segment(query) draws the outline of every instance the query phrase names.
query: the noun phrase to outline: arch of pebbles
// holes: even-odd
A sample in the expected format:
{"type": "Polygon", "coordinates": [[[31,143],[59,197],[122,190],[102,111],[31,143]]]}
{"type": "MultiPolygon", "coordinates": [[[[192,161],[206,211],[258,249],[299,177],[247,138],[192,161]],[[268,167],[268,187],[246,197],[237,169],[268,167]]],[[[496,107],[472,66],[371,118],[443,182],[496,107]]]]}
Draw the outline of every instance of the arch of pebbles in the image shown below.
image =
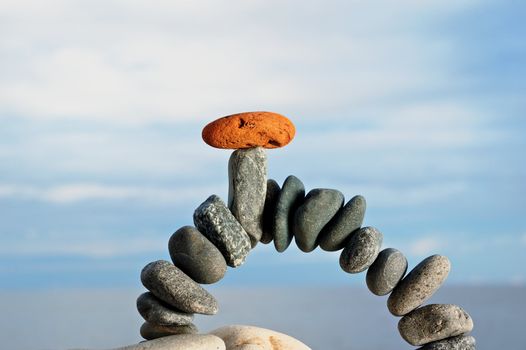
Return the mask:
{"type": "Polygon", "coordinates": [[[192,322],[194,313],[212,315],[218,312],[218,302],[200,284],[216,283],[224,276],[228,266],[234,268],[244,263],[251,250],[259,242],[266,244],[273,242],[277,252],[285,252],[294,237],[298,248],[304,252],[311,252],[318,246],[327,251],[341,251],[340,266],[345,272],[353,274],[366,271],[366,285],[374,295],[388,295],[387,308],[394,316],[401,317],[397,327],[404,340],[422,350],[475,349],[475,339],[468,334],[473,328],[472,318],[460,306],[449,304],[434,304],[422,306],[444,282],[450,270],[450,262],[446,256],[434,255],[423,260],[407,274],[407,261],[402,252],[392,248],[381,250],[383,235],[374,227],[362,227],[366,204],[365,199],[359,195],[352,198],[344,205],[344,195],[335,189],[313,189],[305,195],[304,185],[297,177],[290,175],[280,187],[276,181],[267,178],[267,156],[262,147],[235,150],[230,157],[228,167],[229,183],[228,204],[213,194],[195,210],[193,217],[195,226],[183,226],[172,235],[168,245],[172,262],[160,260],[148,264],[141,272],[141,281],[148,291],[137,298],[137,309],[145,321],[140,330],[142,337],[148,340],[176,334],[191,334],[199,332],[192,322]]]}

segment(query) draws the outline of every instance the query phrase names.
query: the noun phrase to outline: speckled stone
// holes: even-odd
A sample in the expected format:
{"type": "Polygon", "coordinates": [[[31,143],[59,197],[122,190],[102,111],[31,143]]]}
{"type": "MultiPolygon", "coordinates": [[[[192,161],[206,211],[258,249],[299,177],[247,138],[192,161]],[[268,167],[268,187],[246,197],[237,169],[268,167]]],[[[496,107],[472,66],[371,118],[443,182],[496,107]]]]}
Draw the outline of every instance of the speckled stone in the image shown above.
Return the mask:
{"type": "Polygon", "coordinates": [[[408,264],[406,257],[398,250],[391,248],[387,248],[380,252],[373,264],[368,269],[366,277],[366,283],[370,291],[374,294],[380,296],[386,295],[390,293],[404,276],[407,270],[408,264]]]}
{"type": "Polygon", "coordinates": [[[465,335],[461,335],[430,343],[429,343],[416,350],[476,350],[476,341],[473,336],[465,335]]]}
{"type": "Polygon", "coordinates": [[[268,179],[267,182],[267,187],[265,203],[263,215],[263,233],[260,242],[266,244],[272,242],[274,235],[272,229],[272,225],[274,218],[278,198],[281,190],[279,185],[274,179],[268,179]]]}
{"type": "Polygon", "coordinates": [[[282,333],[267,329],[252,326],[238,325],[231,325],[222,327],[211,332],[209,332],[223,339],[228,350],[311,350],[308,346],[296,339],[288,335],[282,333]]]}
{"type": "Polygon", "coordinates": [[[227,267],[224,257],[218,249],[202,234],[194,227],[190,226],[184,226],[176,231],[169,239],[168,247],[172,262],[180,269],[197,283],[204,284],[208,284],[215,283],[222,279],[225,274],[227,267]]]}
{"type": "Polygon", "coordinates": [[[417,309],[404,316],[398,323],[398,328],[401,335],[408,343],[418,346],[437,341],[469,332],[473,329],[473,322],[470,316],[460,306],[449,304],[430,304],[417,309]]]}
{"type": "Polygon", "coordinates": [[[212,195],[195,210],[193,217],[195,226],[206,237],[220,250],[229,266],[236,267],[243,264],[251,248],[250,238],[241,225],[226,206],[224,202],[216,195],[212,195]]]}
{"type": "Polygon", "coordinates": [[[183,325],[190,324],[193,319],[193,314],[180,311],[173,308],[166,304],[156,297],[151,292],[147,292],[140,295],[137,300],[137,308],[140,314],[147,322],[162,325],[183,325]]]}
{"type": "Polygon", "coordinates": [[[141,280],[144,286],[158,298],[164,302],[186,313],[196,313],[212,315],[218,313],[218,305],[215,298],[170,262],[163,260],[159,260],[146,265],[141,272],[141,280]]]}
{"type": "Polygon", "coordinates": [[[366,270],[375,260],[379,253],[383,239],[383,235],[376,229],[372,227],[364,227],[354,233],[346,245],[340,256],[340,265],[343,270],[349,273],[358,273],[366,270]]]}
{"type": "Polygon", "coordinates": [[[322,229],[334,216],[342,206],[344,201],[344,196],[340,191],[332,189],[312,189],[306,196],[301,206],[296,210],[292,228],[296,243],[299,249],[305,252],[312,252],[317,246],[317,239],[322,229]]]}
{"type": "Polygon", "coordinates": [[[366,201],[364,197],[360,195],[357,195],[350,199],[338,212],[322,230],[319,237],[319,244],[322,249],[328,251],[336,251],[344,248],[347,239],[350,235],[361,227],[364,218],[366,207],[366,201]]]}
{"type": "Polygon", "coordinates": [[[305,189],[303,184],[297,177],[290,175],[285,181],[283,185],[277,202],[273,225],[274,239],[274,243],[275,247],[278,252],[284,252],[291,243],[293,235],[292,226],[295,212],[302,203],[305,195],[305,189]]]}
{"type": "Polygon", "coordinates": [[[263,212],[265,203],[267,179],[267,159],[265,150],[261,147],[254,147],[256,148],[240,149],[235,151],[231,154],[228,165],[229,188],[228,195],[228,206],[233,214],[250,237],[252,248],[258,243],[262,235],[263,212]]]}
{"type": "Polygon", "coordinates": [[[141,343],[114,349],[115,350],[178,350],[182,349],[187,350],[227,350],[223,340],[217,336],[206,334],[180,334],[178,335],[173,335],[142,342],[141,343]]]}
{"type": "Polygon", "coordinates": [[[425,259],[420,263],[403,279],[399,282],[390,295],[387,302],[388,309],[394,316],[402,316],[412,311],[429,299],[443,283],[448,276],[451,266],[448,257],[438,255],[434,255],[425,259]]]}
{"type": "Polygon", "coordinates": [[[184,334],[196,334],[198,331],[197,327],[193,324],[183,325],[160,325],[144,322],[140,329],[140,333],[143,338],[147,340],[151,340],[171,335],[184,334]]]}

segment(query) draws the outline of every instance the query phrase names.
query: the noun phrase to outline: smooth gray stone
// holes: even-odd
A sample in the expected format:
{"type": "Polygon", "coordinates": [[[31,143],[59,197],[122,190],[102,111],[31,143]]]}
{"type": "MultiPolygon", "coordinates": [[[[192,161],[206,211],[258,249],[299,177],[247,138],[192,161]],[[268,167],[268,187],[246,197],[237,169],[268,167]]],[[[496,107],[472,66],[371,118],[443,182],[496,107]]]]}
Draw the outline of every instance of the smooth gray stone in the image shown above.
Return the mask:
{"type": "Polygon", "coordinates": [[[361,227],[364,218],[366,207],[366,201],[364,197],[360,195],[357,195],[350,199],[338,212],[332,219],[322,230],[319,237],[319,244],[322,249],[328,251],[336,251],[344,248],[347,239],[350,235],[361,227]]]}
{"type": "Polygon", "coordinates": [[[376,229],[372,227],[364,227],[355,232],[347,243],[346,246],[342,252],[339,260],[341,268],[348,273],[358,273],[366,270],[375,260],[379,253],[383,239],[383,235],[376,229]]]}
{"type": "Polygon", "coordinates": [[[404,276],[407,270],[408,264],[406,257],[398,250],[391,248],[387,248],[380,252],[373,264],[368,269],[366,277],[366,283],[370,291],[374,294],[380,296],[386,295],[390,293],[404,276]]]}
{"type": "Polygon", "coordinates": [[[140,314],[147,322],[162,325],[183,325],[190,324],[193,319],[193,314],[189,313],[185,313],[179,310],[177,310],[165,303],[156,297],[150,292],[147,292],[140,295],[137,300],[137,308],[140,314]]]}
{"type": "Polygon", "coordinates": [[[222,279],[225,274],[227,267],[225,259],[219,250],[200,232],[195,227],[189,226],[184,226],[176,231],[170,238],[168,245],[170,255],[173,263],[196,282],[202,284],[208,284],[215,283],[222,279]]]}
{"type": "Polygon", "coordinates": [[[227,350],[223,340],[216,336],[208,334],[180,334],[178,335],[173,335],[155,339],[155,340],[146,341],[136,344],[114,349],[115,350],[194,350],[227,350]]]}
{"type": "Polygon", "coordinates": [[[272,225],[276,209],[278,198],[281,190],[279,185],[274,179],[268,179],[267,182],[267,189],[266,194],[265,205],[263,215],[263,233],[260,242],[266,244],[272,242],[274,235],[272,229],[272,225]]]}
{"type": "Polygon", "coordinates": [[[430,343],[429,343],[416,350],[476,350],[476,341],[473,336],[465,335],[461,335],[430,343]]]}
{"type": "Polygon", "coordinates": [[[459,335],[469,332],[473,329],[473,321],[467,312],[457,305],[447,304],[432,304],[424,306],[413,311],[401,318],[398,324],[398,328],[401,335],[408,343],[417,346],[459,335]]]}
{"type": "Polygon", "coordinates": [[[251,239],[251,246],[254,247],[261,238],[263,231],[262,227],[264,206],[266,197],[267,175],[267,159],[265,150],[261,147],[256,147],[252,148],[235,150],[231,155],[228,165],[229,188],[228,195],[228,205],[234,215],[251,239]]]}
{"type": "Polygon", "coordinates": [[[195,225],[199,231],[219,249],[226,261],[228,266],[235,267],[242,265],[251,249],[251,242],[249,236],[221,199],[217,195],[212,195],[195,210],[193,217],[195,225]]]}
{"type": "Polygon", "coordinates": [[[390,295],[387,301],[387,305],[390,312],[396,316],[402,316],[410,312],[420,306],[434,294],[443,283],[448,276],[451,266],[448,258],[444,256],[434,255],[425,259],[420,263],[404,278],[399,282],[390,295]]]}
{"type": "Polygon", "coordinates": [[[193,324],[183,325],[161,325],[144,322],[140,329],[140,333],[143,338],[147,340],[151,340],[163,337],[172,335],[185,334],[196,334],[198,331],[197,327],[193,324]]]}
{"type": "Polygon", "coordinates": [[[298,248],[304,252],[311,252],[317,247],[317,239],[322,229],[334,216],[342,207],[344,200],[344,196],[340,191],[332,189],[312,189],[306,196],[301,206],[296,211],[294,215],[293,227],[293,234],[298,248]]]}
{"type": "Polygon", "coordinates": [[[141,272],[141,280],[144,286],[155,295],[159,299],[181,311],[188,313],[196,313],[212,315],[218,313],[218,305],[216,299],[199,285],[170,262],[163,260],[159,260],[146,265],[141,272]]]}
{"type": "Polygon", "coordinates": [[[286,179],[283,185],[277,202],[273,224],[274,242],[275,247],[278,252],[284,252],[291,243],[293,235],[292,226],[295,212],[302,203],[305,195],[305,189],[303,183],[296,177],[290,174],[286,179]]]}

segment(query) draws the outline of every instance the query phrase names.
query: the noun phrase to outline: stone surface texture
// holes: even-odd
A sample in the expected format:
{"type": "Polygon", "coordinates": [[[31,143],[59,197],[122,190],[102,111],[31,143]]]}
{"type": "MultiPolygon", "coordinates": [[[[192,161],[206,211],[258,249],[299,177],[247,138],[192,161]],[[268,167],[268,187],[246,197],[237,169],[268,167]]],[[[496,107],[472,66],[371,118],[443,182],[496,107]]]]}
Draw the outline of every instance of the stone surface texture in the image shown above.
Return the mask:
{"type": "Polygon", "coordinates": [[[182,334],[180,335],[176,335],[168,336],[123,347],[114,349],[115,350],[194,350],[227,350],[223,340],[216,336],[209,334],[182,334]]]}
{"type": "Polygon", "coordinates": [[[233,267],[237,267],[243,264],[251,248],[251,243],[248,235],[226,205],[218,196],[212,195],[195,210],[193,217],[194,223],[198,230],[220,250],[229,266],[233,267]]]}
{"type": "Polygon", "coordinates": [[[144,322],[140,329],[140,333],[143,338],[147,340],[151,340],[171,335],[184,334],[196,334],[198,331],[197,327],[193,324],[183,325],[161,325],[144,322]]]}
{"type": "Polygon", "coordinates": [[[285,334],[267,329],[252,326],[234,325],[222,327],[209,333],[219,337],[224,341],[227,349],[230,350],[309,350],[310,348],[298,340],[285,334]]]}
{"type": "Polygon", "coordinates": [[[286,250],[290,244],[293,236],[292,225],[294,214],[297,209],[303,202],[305,194],[305,188],[302,182],[297,177],[290,175],[285,180],[280,193],[276,206],[273,225],[274,241],[275,248],[278,252],[282,252],[286,250]]]}
{"type": "Polygon", "coordinates": [[[378,230],[372,227],[363,227],[355,233],[350,238],[340,256],[340,265],[343,270],[349,273],[359,273],[366,270],[374,262],[378,255],[382,244],[383,236],[378,230]]]}
{"type": "Polygon", "coordinates": [[[274,235],[272,230],[274,217],[276,209],[277,202],[281,189],[279,185],[276,181],[272,179],[267,179],[267,187],[265,203],[263,215],[263,233],[260,242],[266,244],[272,242],[274,235]]]}
{"type": "Polygon", "coordinates": [[[408,264],[406,257],[398,250],[391,248],[387,248],[380,252],[373,264],[368,269],[366,277],[366,283],[370,291],[374,294],[380,296],[386,295],[390,293],[404,276],[407,270],[408,264]]]}
{"type": "Polygon", "coordinates": [[[173,307],[166,304],[156,297],[151,292],[147,292],[140,295],[137,300],[137,308],[141,316],[148,322],[163,325],[183,325],[190,324],[193,319],[193,314],[180,311],[173,308],[173,307]]]}
{"type": "Polygon", "coordinates": [[[416,350],[476,350],[476,341],[473,336],[465,335],[461,335],[430,343],[429,343],[416,350]]]}

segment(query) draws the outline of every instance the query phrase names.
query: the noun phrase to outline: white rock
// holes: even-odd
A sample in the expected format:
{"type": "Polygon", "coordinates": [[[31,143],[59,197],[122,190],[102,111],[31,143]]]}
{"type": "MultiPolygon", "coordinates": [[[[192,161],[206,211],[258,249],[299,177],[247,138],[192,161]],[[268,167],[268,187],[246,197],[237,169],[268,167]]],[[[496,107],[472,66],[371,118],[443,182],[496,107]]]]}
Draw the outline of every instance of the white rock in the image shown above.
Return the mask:
{"type": "Polygon", "coordinates": [[[168,336],[120,348],[113,350],[179,350],[183,349],[188,350],[226,350],[225,344],[222,339],[216,336],[207,334],[184,334],[180,335],[168,336]]]}

